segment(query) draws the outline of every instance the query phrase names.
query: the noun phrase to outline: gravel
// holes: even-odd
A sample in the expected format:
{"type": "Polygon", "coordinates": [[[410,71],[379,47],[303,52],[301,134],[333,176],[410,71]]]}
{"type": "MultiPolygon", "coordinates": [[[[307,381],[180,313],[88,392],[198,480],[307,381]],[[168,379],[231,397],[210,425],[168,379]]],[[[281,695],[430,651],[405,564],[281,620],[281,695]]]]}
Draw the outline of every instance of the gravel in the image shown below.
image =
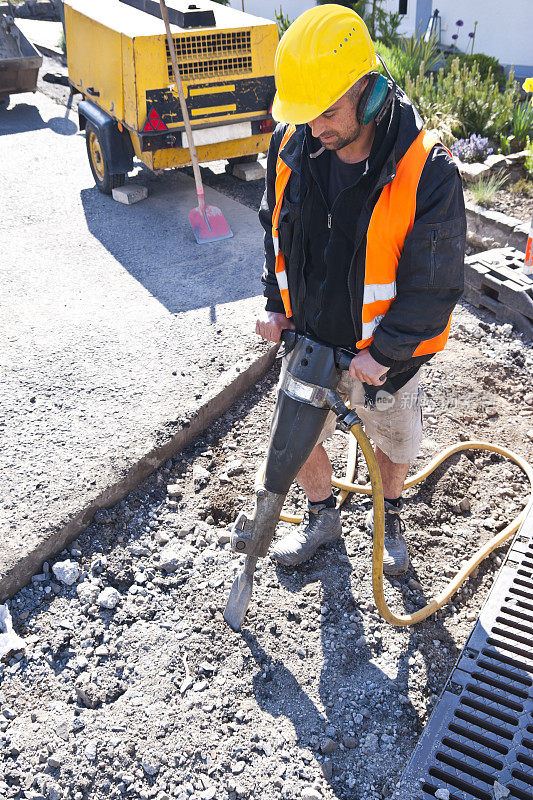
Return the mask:
{"type": "MultiPolygon", "coordinates": [[[[164,465],[116,507],[101,511],[76,542],[9,602],[15,630],[23,637],[27,648],[0,663],[0,758],[3,764],[0,791],[6,798],[208,800],[303,798],[309,800],[389,800],[506,553],[504,546],[484,562],[446,608],[415,628],[393,629],[375,611],[369,576],[371,542],[363,527],[368,500],[352,497],[342,512],[345,537],[297,570],[282,569],[267,558],[261,562],[244,631],[236,635],[225,626],[221,612],[240,560],[228,551],[228,527],[243,506],[251,510],[254,474],[264,456],[277,376],[275,369],[186,451],[164,465]],[[74,563],[78,576],[71,586],[57,578],[57,567],[74,563]],[[200,489],[194,481],[204,470],[210,477],[200,489]],[[119,597],[114,607],[100,600],[119,597]]],[[[465,307],[458,310],[449,347],[425,368],[425,435],[421,456],[413,466],[416,471],[446,445],[463,438],[478,438],[499,442],[530,458],[533,408],[530,385],[533,357],[527,345],[506,326],[494,326],[488,317],[465,307]]],[[[394,609],[411,611],[425,603],[477,548],[519,512],[527,497],[526,483],[518,468],[494,454],[457,453],[422,485],[406,492],[405,520],[413,565],[405,577],[386,582],[386,597],[394,609]]],[[[337,475],[344,472],[346,445],[344,434],[336,434],[328,445],[337,475]]],[[[287,505],[302,509],[303,497],[295,487],[287,505]]],[[[357,478],[364,481],[367,471],[360,463],[357,478]]]]}

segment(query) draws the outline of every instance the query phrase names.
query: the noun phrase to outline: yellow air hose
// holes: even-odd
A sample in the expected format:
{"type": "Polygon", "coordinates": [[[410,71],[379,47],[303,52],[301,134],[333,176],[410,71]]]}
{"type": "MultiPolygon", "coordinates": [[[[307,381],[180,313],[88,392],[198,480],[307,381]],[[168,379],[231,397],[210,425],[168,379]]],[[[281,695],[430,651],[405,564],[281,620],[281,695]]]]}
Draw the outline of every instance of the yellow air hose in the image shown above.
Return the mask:
{"type": "MultiPolygon", "coordinates": [[[[395,614],[388,606],[384,595],[383,576],[383,559],[385,528],[384,498],[380,471],[373,448],[361,425],[357,424],[351,428],[351,434],[345,480],[332,479],[332,484],[341,490],[338,505],[342,505],[351,492],[373,496],[374,522],[372,573],[372,579],[374,599],[379,612],[386,621],[397,626],[409,626],[422,621],[446,604],[474,570],[490,553],[506,541],[522,524],[533,501],[533,467],[519,455],[503,447],[486,442],[473,440],[458,443],[445,448],[421,471],[405,482],[403,489],[410,488],[425,479],[444,461],[454,453],[466,450],[484,450],[497,453],[512,461],[519,466],[529,479],[531,489],[529,502],[519,515],[499,533],[493,537],[470,558],[443,590],[421,609],[411,614],[395,614]],[[361,486],[353,483],[356,466],[357,444],[361,448],[370,476],[371,486],[361,486]]],[[[297,524],[302,521],[304,515],[295,515],[282,513],[279,519],[285,522],[297,524]]],[[[256,482],[262,482],[263,465],[258,473],[256,482]]]]}

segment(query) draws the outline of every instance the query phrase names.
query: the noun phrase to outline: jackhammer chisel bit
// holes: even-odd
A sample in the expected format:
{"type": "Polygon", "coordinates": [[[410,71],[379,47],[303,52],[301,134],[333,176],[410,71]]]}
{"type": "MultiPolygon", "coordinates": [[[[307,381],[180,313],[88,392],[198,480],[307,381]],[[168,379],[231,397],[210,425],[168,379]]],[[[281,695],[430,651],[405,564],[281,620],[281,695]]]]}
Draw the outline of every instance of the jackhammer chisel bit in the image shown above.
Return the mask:
{"type": "Polygon", "coordinates": [[[231,538],[231,548],[234,552],[246,555],[246,559],[243,570],[238,574],[233,584],[224,613],[224,618],[228,625],[235,631],[239,631],[244,621],[252,593],[254,573],[258,558],[266,556],[275,532],[285,497],[284,493],[280,495],[261,488],[256,492],[256,502],[254,512],[250,518],[242,511],[235,522],[231,538]]]}

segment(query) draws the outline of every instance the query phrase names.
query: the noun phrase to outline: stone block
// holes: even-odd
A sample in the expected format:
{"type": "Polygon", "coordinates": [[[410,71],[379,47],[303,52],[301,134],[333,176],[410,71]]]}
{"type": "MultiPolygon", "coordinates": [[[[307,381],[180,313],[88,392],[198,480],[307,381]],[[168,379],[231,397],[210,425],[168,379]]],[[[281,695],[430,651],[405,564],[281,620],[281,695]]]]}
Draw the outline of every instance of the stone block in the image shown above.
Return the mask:
{"type": "Polygon", "coordinates": [[[502,168],[508,165],[511,162],[508,162],[506,156],[501,154],[496,154],[488,156],[485,160],[484,164],[492,169],[502,168]]]}
{"type": "Polygon", "coordinates": [[[490,172],[490,167],[480,163],[466,163],[456,160],[461,175],[466,182],[473,182],[490,172]]]}
{"type": "Polygon", "coordinates": [[[235,164],[232,169],[232,173],[235,177],[244,181],[264,180],[266,171],[262,165],[257,162],[250,163],[235,164]]]}
{"type": "Polygon", "coordinates": [[[528,150],[523,150],[525,151],[520,151],[516,153],[510,154],[506,157],[510,165],[516,165],[520,166],[524,165],[526,157],[530,154],[528,150]]]}
{"type": "Polygon", "coordinates": [[[148,197],[148,190],[146,186],[135,184],[129,184],[124,186],[113,188],[112,193],[113,199],[118,202],[125,204],[133,204],[142,201],[148,197]]]}

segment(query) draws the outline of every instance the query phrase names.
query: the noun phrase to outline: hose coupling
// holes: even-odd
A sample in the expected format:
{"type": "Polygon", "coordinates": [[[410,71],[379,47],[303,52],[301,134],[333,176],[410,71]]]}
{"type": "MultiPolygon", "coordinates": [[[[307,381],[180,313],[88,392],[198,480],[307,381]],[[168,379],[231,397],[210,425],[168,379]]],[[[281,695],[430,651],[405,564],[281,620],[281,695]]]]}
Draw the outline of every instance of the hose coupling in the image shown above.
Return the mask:
{"type": "Polygon", "coordinates": [[[342,430],[346,432],[350,431],[353,426],[357,424],[362,425],[362,421],[355,411],[349,409],[343,401],[339,394],[333,390],[329,390],[326,395],[325,400],[327,405],[336,415],[338,419],[338,423],[342,430]]]}

